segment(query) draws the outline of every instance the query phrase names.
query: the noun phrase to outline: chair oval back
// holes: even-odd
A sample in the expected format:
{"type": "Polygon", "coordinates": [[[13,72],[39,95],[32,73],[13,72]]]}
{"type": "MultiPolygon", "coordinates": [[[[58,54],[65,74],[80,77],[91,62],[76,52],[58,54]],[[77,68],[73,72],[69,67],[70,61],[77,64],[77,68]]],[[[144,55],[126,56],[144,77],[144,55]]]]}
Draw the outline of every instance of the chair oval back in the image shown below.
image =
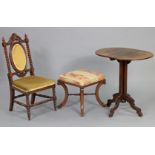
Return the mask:
{"type": "Polygon", "coordinates": [[[13,67],[17,72],[21,72],[25,71],[27,63],[27,60],[24,46],[18,43],[17,43],[13,45],[10,50],[10,59],[13,67]]]}

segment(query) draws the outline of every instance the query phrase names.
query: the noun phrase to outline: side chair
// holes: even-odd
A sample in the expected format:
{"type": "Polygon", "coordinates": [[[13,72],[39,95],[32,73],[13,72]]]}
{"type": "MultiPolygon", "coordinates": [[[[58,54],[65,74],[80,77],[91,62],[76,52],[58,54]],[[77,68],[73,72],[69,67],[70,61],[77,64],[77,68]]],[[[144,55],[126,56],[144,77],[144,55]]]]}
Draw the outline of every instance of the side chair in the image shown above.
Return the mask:
{"type": "Polygon", "coordinates": [[[43,77],[37,76],[35,75],[31,55],[29,44],[29,40],[26,34],[25,33],[24,39],[23,39],[17,35],[18,34],[13,33],[8,41],[6,41],[3,37],[2,41],[2,45],[4,49],[4,52],[7,66],[8,70],[8,77],[10,89],[10,105],[9,110],[13,112],[14,103],[23,106],[27,109],[27,113],[28,119],[29,121],[31,118],[31,107],[32,107],[51,101],[53,101],[54,105],[54,109],[56,112],[56,95],[55,88],[56,86],[54,81],[43,77]],[[48,90],[46,89],[51,89],[52,91],[51,96],[40,94],[37,92],[44,90],[48,90]],[[26,98],[26,104],[20,101],[16,99],[25,96],[26,98]],[[36,96],[45,98],[44,100],[36,102],[35,101],[36,96]],[[19,95],[15,95],[15,91],[19,92],[20,94],[19,95]]]}

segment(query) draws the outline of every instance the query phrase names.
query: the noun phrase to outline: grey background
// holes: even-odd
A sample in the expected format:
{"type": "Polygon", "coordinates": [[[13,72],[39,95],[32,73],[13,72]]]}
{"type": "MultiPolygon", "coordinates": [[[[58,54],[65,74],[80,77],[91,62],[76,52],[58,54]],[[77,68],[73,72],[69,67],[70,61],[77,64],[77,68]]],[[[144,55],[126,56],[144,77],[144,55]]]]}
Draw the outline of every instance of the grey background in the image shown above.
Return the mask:
{"type": "MultiPolygon", "coordinates": [[[[102,58],[95,55],[95,51],[100,48],[107,47],[126,47],[146,50],[155,53],[155,28],[79,28],[63,28],[0,28],[0,39],[3,36],[8,39],[11,33],[15,32],[22,36],[26,33],[29,37],[32,56],[36,74],[56,80],[61,73],[75,69],[86,68],[93,70],[98,70],[104,73],[108,82],[101,90],[101,94],[104,100],[111,98],[112,94],[118,92],[118,76],[119,70],[117,61],[110,62],[108,58],[102,58]]],[[[0,126],[155,126],[155,111],[154,113],[155,106],[154,102],[155,94],[155,62],[154,58],[142,61],[137,61],[133,62],[129,65],[128,88],[128,92],[134,97],[137,106],[141,107],[145,117],[139,118],[135,112],[130,108],[128,104],[122,104],[115,114],[113,118],[108,118],[109,108],[100,107],[93,96],[87,96],[85,99],[85,117],[81,118],[79,114],[79,97],[70,97],[67,105],[56,112],[53,111],[53,104],[45,104],[32,109],[32,121],[27,120],[26,110],[22,106],[15,105],[13,113],[8,111],[9,101],[9,90],[7,76],[6,77],[7,71],[2,46],[0,46],[0,122],[0,126]]],[[[57,87],[58,104],[63,97],[63,91],[61,87],[57,87]]],[[[71,92],[76,92],[80,90],[70,87],[71,92]]],[[[92,87],[87,89],[87,91],[94,91],[94,87],[92,87]]],[[[44,93],[49,94],[49,90],[44,93]]]]}

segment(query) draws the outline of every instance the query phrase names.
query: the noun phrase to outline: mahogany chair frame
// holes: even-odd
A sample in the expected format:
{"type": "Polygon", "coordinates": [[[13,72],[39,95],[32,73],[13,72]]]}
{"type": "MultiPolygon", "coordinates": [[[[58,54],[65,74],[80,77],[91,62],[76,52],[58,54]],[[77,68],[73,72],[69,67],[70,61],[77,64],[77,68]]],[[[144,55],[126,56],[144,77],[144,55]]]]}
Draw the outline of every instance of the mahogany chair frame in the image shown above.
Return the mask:
{"type": "Polygon", "coordinates": [[[8,76],[10,91],[10,102],[9,111],[13,111],[14,103],[23,106],[27,109],[27,113],[28,119],[29,121],[31,118],[31,108],[38,105],[51,101],[53,101],[54,105],[54,109],[56,112],[56,94],[55,89],[56,85],[55,84],[51,86],[45,87],[41,89],[38,89],[34,91],[29,92],[25,92],[21,90],[14,87],[13,86],[13,80],[14,76],[21,77],[23,77],[27,75],[28,72],[31,76],[33,76],[35,75],[32,60],[29,44],[29,40],[26,34],[25,33],[24,39],[23,39],[17,35],[18,34],[13,33],[10,38],[8,42],[7,42],[3,36],[2,41],[2,45],[4,49],[4,52],[7,66],[8,72],[8,76]],[[26,55],[27,61],[27,63],[25,68],[23,71],[19,71],[15,66],[10,56],[11,50],[14,44],[18,44],[22,46],[26,55]],[[52,95],[50,96],[37,93],[38,92],[43,90],[47,90],[48,89],[52,89],[52,95]],[[26,104],[15,99],[26,96],[26,104]],[[35,102],[36,95],[37,96],[42,97],[47,99],[41,100],[43,101],[35,102]],[[15,91],[17,91],[21,93],[20,95],[15,95],[15,91]],[[10,47],[10,50],[8,50],[8,47],[10,47]]]}
{"type": "Polygon", "coordinates": [[[68,100],[68,97],[71,96],[80,96],[80,114],[82,118],[84,115],[84,96],[87,95],[95,95],[97,101],[102,107],[106,107],[107,106],[105,102],[100,99],[99,91],[100,87],[104,84],[106,84],[106,80],[104,79],[105,80],[101,80],[101,81],[90,84],[89,85],[81,86],[67,82],[60,80],[58,80],[57,84],[62,86],[64,89],[65,95],[63,101],[56,107],[60,109],[61,108],[65,106],[68,100]],[[76,94],[69,93],[67,85],[69,85],[77,87],[80,89],[80,93],[74,93],[76,94]],[[96,88],[95,93],[86,93],[84,92],[84,88],[91,86],[93,85],[97,85],[96,88]]]}

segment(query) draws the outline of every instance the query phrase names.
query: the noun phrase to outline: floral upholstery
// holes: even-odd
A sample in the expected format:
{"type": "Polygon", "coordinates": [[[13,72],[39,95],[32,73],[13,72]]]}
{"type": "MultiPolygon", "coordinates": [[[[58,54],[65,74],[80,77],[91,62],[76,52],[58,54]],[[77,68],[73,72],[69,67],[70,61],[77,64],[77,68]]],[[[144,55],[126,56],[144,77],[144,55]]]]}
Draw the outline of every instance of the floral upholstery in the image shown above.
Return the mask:
{"type": "Polygon", "coordinates": [[[66,73],[65,73],[61,75],[60,74],[59,80],[73,84],[80,86],[85,86],[99,81],[104,80],[104,75],[101,73],[92,71],[84,70],[77,70],[73,71],[70,72],[66,73]]]}
{"type": "Polygon", "coordinates": [[[13,81],[13,87],[18,89],[22,91],[23,92],[30,92],[45,88],[49,86],[51,86],[55,84],[56,83],[52,80],[47,79],[42,77],[34,76],[27,76],[29,77],[24,77],[13,81]]]}

